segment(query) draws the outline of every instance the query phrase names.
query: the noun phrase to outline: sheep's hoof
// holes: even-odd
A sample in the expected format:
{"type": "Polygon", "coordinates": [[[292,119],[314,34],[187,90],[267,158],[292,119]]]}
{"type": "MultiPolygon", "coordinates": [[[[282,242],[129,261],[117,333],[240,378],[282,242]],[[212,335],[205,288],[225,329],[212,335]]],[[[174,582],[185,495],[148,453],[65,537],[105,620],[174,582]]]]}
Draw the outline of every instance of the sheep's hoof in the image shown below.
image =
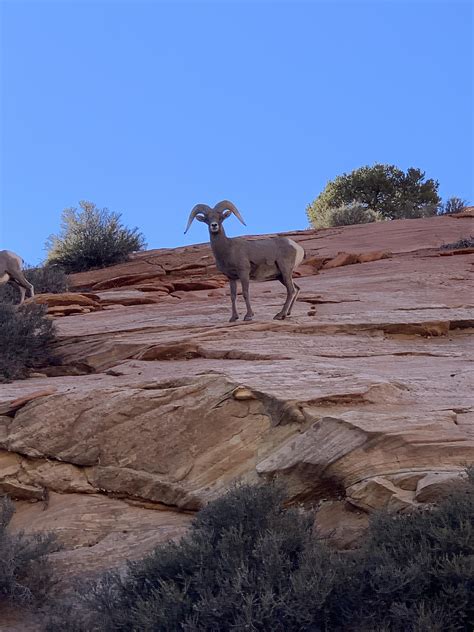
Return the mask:
{"type": "Polygon", "coordinates": [[[237,321],[239,317],[237,316],[239,315],[234,315],[236,316],[232,316],[229,320],[229,322],[233,322],[237,321]]]}
{"type": "Polygon", "coordinates": [[[244,317],[244,321],[251,321],[253,319],[253,315],[247,315],[244,317]]]}
{"type": "Polygon", "coordinates": [[[274,320],[284,320],[286,318],[285,314],[279,313],[274,316],[274,320]]]}

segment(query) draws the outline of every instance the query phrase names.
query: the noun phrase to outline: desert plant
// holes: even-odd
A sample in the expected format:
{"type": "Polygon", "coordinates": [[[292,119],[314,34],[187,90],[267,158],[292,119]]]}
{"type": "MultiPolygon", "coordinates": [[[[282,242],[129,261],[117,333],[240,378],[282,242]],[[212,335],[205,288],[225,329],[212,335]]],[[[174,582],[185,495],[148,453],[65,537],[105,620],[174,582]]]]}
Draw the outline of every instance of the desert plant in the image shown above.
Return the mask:
{"type": "Polygon", "coordinates": [[[335,631],[452,632],[471,632],[474,624],[474,479],[471,472],[469,479],[453,485],[450,495],[437,506],[397,515],[381,512],[374,517],[361,550],[339,554],[327,548],[312,532],[312,514],[283,506],[283,491],[277,486],[242,486],[211,503],[198,514],[189,533],[180,542],[159,547],[143,560],[129,564],[128,574],[109,573],[98,582],[82,589],[50,618],[49,632],[67,629],[76,632],[222,631],[331,632],[335,631]]]}
{"type": "Polygon", "coordinates": [[[330,209],[338,208],[344,205],[355,203],[361,204],[371,209],[387,219],[411,218],[435,215],[441,200],[437,193],[439,185],[437,181],[430,179],[425,180],[425,173],[419,169],[410,168],[405,172],[393,165],[375,164],[371,166],[365,166],[337,177],[328,183],[323,191],[307,208],[307,215],[312,225],[317,227],[330,209]]]}
{"type": "MultiPolygon", "coordinates": [[[[35,267],[26,267],[23,269],[25,276],[29,282],[33,284],[36,294],[45,293],[59,293],[67,291],[67,277],[64,271],[60,266],[52,265],[46,265],[35,267]]],[[[19,293],[16,287],[9,284],[0,285],[0,303],[7,303],[14,304],[18,302],[19,298],[19,293]]]]}
{"type": "Polygon", "coordinates": [[[441,206],[439,210],[439,214],[451,214],[461,212],[463,208],[467,206],[467,201],[458,197],[454,196],[447,199],[445,203],[441,206]]]}
{"type": "Polygon", "coordinates": [[[470,631],[474,625],[474,478],[472,468],[468,473],[468,480],[453,485],[450,494],[435,507],[427,507],[403,514],[378,513],[372,521],[363,548],[349,560],[345,581],[345,591],[340,603],[347,614],[347,623],[352,622],[356,629],[429,632],[470,631]]]}
{"type": "Polygon", "coordinates": [[[69,208],[64,210],[62,216],[62,224],[60,234],[50,236],[47,245],[48,253],[47,260],[48,264],[57,264],[63,267],[68,273],[109,266],[127,260],[129,254],[135,251],[143,249],[146,244],[143,236],[137,228],[131,229],[124,227],[120,222],[121,214],[110,211],[106,208],[100,209],[92,202],[80,201],[80,211],[76,208],[69,208]]]}
{"type": "MultiPolygon", "coordinates": [[[[196,630],[271,630],[275,631],[324,630],[331,617],[331,596],[339,568],[331,553],[312,533],[312,516],[293,508],[282,508],[283,492],[276,486],[242,486],[211,503],[198,514],[188,535],[178,543],[162,546],[144,560],[130,564],[128,574],[125,578],[116,573],[108,574],[82,598],[82,630],[121,631],[183,630],[189,632],[196,630]]],[[[66,624],[63,616],[56,617],[56,626],[48,629],[57,631],[66,624]]],[[[78,608],[70,616],[77,622],[78,608]]]]}
{"type": "Polygon", "coordinates": [[[55,339],[55,328],[52,320],[46,317],[46,307],[32,303],[17,307],[7,304],[0,304],[0,382],[3,382],[26,377],[31,369],[43,366],[53,360],[53,356],[51,346],[55,339]]]}
{"type": "Polygon", "coordinates": [[[22,532],[12,535],[8,530],[8,526],[14,513],[13,504],[8,497],[4,496],[0,498],[0,603],[5,602],[20,604],[42,600],[46,595],[53,581],[53,576],[46,556],[59,548],[54,536],[50,534],[40,534],[26,535],[22,532]]]}
{"type": "Polygon", "coordinates": [[[441,249],[453,250],[458,249],[470,248],[474,248],[474,235],[464,238],[462,238],[458,241],[441,245],[441,249]]]}
{"type": "MultiPolygon", "coordinates": [[[[329,209],[327,214],[328,226],[333,227],[351,225],[370,223],[383,220],[383,217],[378,213],[361,204],[356,203],[352,203],[333,209],[329,209]]],[[[319,228],[324,226],[318,225],[319,228]]]]}

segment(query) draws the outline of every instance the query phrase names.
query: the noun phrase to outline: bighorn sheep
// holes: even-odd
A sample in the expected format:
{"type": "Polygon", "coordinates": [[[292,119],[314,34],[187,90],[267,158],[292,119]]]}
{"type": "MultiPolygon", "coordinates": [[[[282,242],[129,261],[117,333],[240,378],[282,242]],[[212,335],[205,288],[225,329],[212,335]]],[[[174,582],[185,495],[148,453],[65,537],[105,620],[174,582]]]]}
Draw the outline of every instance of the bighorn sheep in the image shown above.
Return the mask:
{"type": "Polygon", "coordinates": [[[26,292],[27,290],[32,298],[34,295],[34,288],[32,284],[28,282],[23,273],[22,268],[23,261],[21,257],[10,251],[2,250],[0,253],[0,285],[10,282],[18,287],[20,291],[20,305],[24,302],[26,292]]]}
{"type": "Polygon", "coordinates": [[[268,237],[260,239],[228,238],[222,225],[223,221],[233,213],[245,226],[244,220],[232,202],[225,200],[217,204],[212,208],[205,204],[197,204],[190,213],[185,234],[195,218],[207,224],[209,229],[211,247],[216,261],[217,268],[229,279],[232,308],[231,322],[238,320],[239,316],[236,308],[237,278],[241,281],[243,295],[246,303],[247,311],[244,320],[249,322],[254,314],[251,307],[249,293],[249,279],[262,281],[277,279],[287,288],[287,297],[282,309],[273,318],[281,321],[289,316],[300,289],[293,281],[292,276],[293,271],[304,259],[304,249],[294,241],[286,237],[268,237]]]}

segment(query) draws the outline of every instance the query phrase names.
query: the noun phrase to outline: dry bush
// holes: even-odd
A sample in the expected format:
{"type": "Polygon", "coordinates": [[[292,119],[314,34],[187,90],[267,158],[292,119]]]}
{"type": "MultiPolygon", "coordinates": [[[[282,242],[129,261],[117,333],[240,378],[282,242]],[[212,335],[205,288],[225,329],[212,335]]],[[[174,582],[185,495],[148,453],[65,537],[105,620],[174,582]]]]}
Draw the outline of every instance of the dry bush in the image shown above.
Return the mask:
{"type": "Polygon", "coordinates": [[[38,605],[46,598],[53,581],[53,575],[47,557],[52,552],[59,549],[54,537],[50,534],[41,534],[27,535],[20,533],[13,535],[7,530],[14,512],[12,502],[5,496],[0,498],[0,603],[7,603],[21,605],[34,603],[38,605]]]}
{"type": "MultiPolygon", "coordinates": [[[[46,265],[35,267],[25,267],[23,271],[28,281],[33,284],[34,288],[36,294],[45,293],[61,293],[67,291],[67,277],[63,269],[58,266],[46,265]]],[[[20,296],[19,291],[13,284],[8,283],[0,286],[0,303],[5,303],[14,304],[18,302],[20,296]]]]}
{"type": "Polygon", "coordinates": [[[46,306],[27,303],[17,307],[12,305],[0,303],[0,383],[27,377],[31,369],[44,366],[53,361],[52,344],[55,339],[55,329],[53,321],[46,317],[46,306]]]}
{"type": "Polygon", "coordinates": [[[460,213],[468,204],[467,200],[454,196],[447,199],[445,203],[441,205],[439,211],[438,211],[440,215],[447,214],[460,213]]]}
{"type": "Polygon", "coordinates": [[[441,246],[442,249],[451,250],[457,249],[472,248],[474,247],[474,234],[469,237],[463,238],[454,243],[445,244],[441,246]]]}
{"type": "Polygon", "coordinates": [[[342,554],[330,550],[312,531],[313,518],[310,514],[283,506],[284,493],[278,486],[242,486],[211,503],[198,514],[190,531],[180,542],[161,546],[141,561],[129,564],[128,574],[110,573],[94,584],[85,586],[70,597],[66,605],[57,607],[46,628],[51,632],[156,632],[160,631],[207,632],[336,632],[471,632],[474,625],[474,479],[453,485],[452,493],[437,506],[399,515],[382,512],[373,519],[363,549],[342,554]]]}

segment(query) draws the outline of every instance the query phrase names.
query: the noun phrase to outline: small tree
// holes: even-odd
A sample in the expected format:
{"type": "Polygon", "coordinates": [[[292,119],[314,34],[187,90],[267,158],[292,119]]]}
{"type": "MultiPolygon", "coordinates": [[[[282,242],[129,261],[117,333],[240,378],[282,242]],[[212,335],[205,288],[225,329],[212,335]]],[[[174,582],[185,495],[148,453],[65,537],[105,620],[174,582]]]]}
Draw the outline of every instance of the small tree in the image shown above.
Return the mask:
{"type": "Polygon", "coordinates": [[[323,191],[307,208],[307,215],[312,225],[318,227],[321,219],[327,216],[328,210],[354,203],[358,203],[378,213],[386,219],[414,218],[435,215],[441,200],[438,194],[438,182],[432,179],[425,180],[425,173],[419,169],[409,168],[406,173],[393,165],[377,164],[371,166],[365,166],[337,177],[328,183],[323,191]]]}
{"type": "Polygon", "coordinates": [[[92,202],[80,201],[80,211],[76,207],[63,210],[61,230],[60,235],[52,235],[47,242],[48,255],[46,260],[50,264],[57,264],[63,267],[68,272],[77,272],[95,268],[109,266],[126,260],[131,252],[143,249],[146,245],[144,238],[137,228],[131,229],[124,227],[120,222],[121,214],[110,211],[106,208],[100,209],[92,202]]]}

